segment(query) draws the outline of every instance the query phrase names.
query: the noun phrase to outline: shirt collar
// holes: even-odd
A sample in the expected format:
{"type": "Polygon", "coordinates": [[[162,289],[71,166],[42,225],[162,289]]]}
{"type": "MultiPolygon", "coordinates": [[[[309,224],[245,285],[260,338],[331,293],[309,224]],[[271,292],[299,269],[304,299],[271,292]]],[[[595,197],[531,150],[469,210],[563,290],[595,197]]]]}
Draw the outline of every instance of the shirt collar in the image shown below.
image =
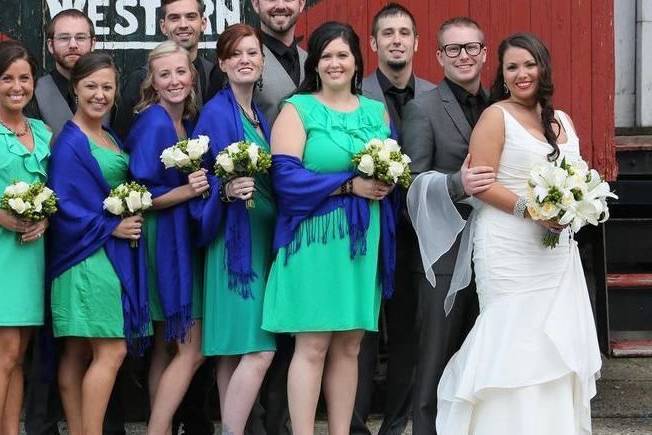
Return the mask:
{"type": "Polygon", "coordinates": [[[409,91],[414,93],[415,85],[415,78],[414,74],[411,74],[410,78],[405,88],[401,89],[394,86],[391,82],[382,72],[379,68],[376,71],[376,75],[381,89],[384,94],[391,90],[404,91],[409,91]]]}
{"type": "Polygon", "coordinates": [[[283,57],[287,55],[298,56],[297,42],[295,39],[290,46],[286,46],[283,42],[266,33],[262,32],[263,44],[269,48],[277,57],[283,57]]]}
{"type": "MultiPolygon", "coordinates": [[[[470,93],[460,85],[445,77],[445,80],[458,102],[462,103],[466,102],[468,97],[473,97],[474,95],[470,93]]],[[[478,92],[475,96],[479,102],[485,102],[485,97],[484,93],[481,87],[478,92]]]]}

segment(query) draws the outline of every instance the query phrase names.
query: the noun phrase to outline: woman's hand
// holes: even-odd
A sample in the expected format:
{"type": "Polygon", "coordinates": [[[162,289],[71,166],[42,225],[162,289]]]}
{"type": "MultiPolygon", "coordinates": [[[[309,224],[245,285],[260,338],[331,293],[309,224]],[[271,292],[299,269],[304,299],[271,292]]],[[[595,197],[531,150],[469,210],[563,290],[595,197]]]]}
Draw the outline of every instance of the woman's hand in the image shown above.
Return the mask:
{"type": "Polygon", "coordinates": [[[22,236],[22,242],[25,243],[31,242],[37,240],[41,238],[48,227],[49,223],[47,218],[40,221],[33,223],[27,223],[27,226],[26,226],[22,236]]]}
{"type": "Polygon", "coordinates": [[[29,225],[29,222],[19,219],[13,215],[4,210],[0,210],[0,226],[1,226],[10,231],[20,233],[24,233],[26,229],[29,225]]]}
{"type": "Polygon", "coordinates": [[[114,230],[112,233],[113,236],[122,239],[137,240],[141,237],[143,217],[140,215],[136,215],[122,219],[118,226],[114,230]]]}
{"type": "Polygon", "coordinates": [[[190,189],[192,197],[196,197],[207,191],[210,188],[206,174],[206,169],[200,169],[200,170],[193,172],[188,175],[188,185],[190,189]]]}
{"type": "Polygon", "coordinates": [[[225,186],[225,191],[226,195],[230,198],[235,198],[243,200],[247,200],[251,198],[256,189],[255,188],[254,178],[250,177],[239,177],[231,180],[225,186]]]}
{"type": "Polygon", "coordinates": [[[560,225],[557,221],[553,220],[538,220],[534,222],[536,222],[548,230],[554,233],[560,233],[569,225],[560,225]]]}
{"type": "Polygon", "coordinates": [[[355,195],[372,200],[383,200],[394,188],[394,186],[377,180],[364,178],[357,176],[352,179],[352,191],[355,195]]]}

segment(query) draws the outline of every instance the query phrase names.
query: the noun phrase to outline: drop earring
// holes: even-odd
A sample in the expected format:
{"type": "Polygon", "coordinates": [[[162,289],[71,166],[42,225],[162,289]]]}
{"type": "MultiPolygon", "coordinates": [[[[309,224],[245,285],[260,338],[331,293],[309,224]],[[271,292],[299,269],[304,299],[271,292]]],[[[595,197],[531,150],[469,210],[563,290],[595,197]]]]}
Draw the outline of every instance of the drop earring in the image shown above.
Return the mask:
{"type": "Polygon", "coordinates": [[[504,81],[503,86],[504,93],[507,95],[510,95],[510,91],[508,87],[504,81]]]}

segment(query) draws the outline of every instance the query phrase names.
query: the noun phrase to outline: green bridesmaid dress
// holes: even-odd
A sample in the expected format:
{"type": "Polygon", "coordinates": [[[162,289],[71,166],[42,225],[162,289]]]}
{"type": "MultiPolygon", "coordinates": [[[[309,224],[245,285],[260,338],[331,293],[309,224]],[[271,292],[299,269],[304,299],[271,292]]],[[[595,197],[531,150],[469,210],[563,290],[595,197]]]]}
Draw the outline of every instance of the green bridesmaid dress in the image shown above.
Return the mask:
{"type": "MultiPolygon", "coordinates": [[[[69,336],[103,338],[124,338],[124,321],[121,295],[122,287],[118,277],[104,249],[100,249],[56,278],[52,284],[52,299],[51,303],[54,333],[55,337],[69,336]]],[[[128,180],[128,156],[124,151],[117,152],[98,146],[94,141],[89,141],[92,155],[97,161],[107,183],[113,188],[128,180]]]]}
{"type": "MultiPolygon", "coordinates": [[[[256,190],[254,194],[255,208],[248,209],[251,237],[252,268],[258,277],[251,284],[252,298],[244,299],[235,291],[228,287],[228,271],[226,267],[224,229],[223,225],[217,238],[209,246],[206,253],[204,292],[203,354],[208,355],[236,355],[264,351],[274,351],[276,347],[275,335],[261,328],[264,295],[268,272],[273,259],[272,244],[276,212],[276,208],[269,175],[260,174],[255,177],[256,190]]],[[[246,140],[255,143],[269,152],[269,146],[266,140],[259,135],[257,131],[246,118],[241,117],[244,128],[246,140]]]]}
{"type": "MultiPolygon", "coordinates": [[[[15,232],[0,227],[0,275],[3,281],[0,293],[0,326],[12,327],[42,325],[44,317],[44,292],[45,258],[43,237],[28,243],[20,243],[15,232]]],[[[29,184],[46,181],[47,164],[50,155],[49,146],[51,133],[47,126],[39,120],[29,119],[35,147],[30,153],[12,132],[0,124],[0,195],[8,185],[18,181],[23,181],[29,184]]]]}
{"type": "MultiPolygon", "coordinates": [[[[366,237],[367,253],[351,260],[345,212],[341,207],[324,215],[306,219],[297,229],[301,242],[301,248],[286,259],[286,248],[281,248],[272,266],[266,289],[263,313],[263,328],[268,331],[292,333],[303,332],[362,330],[377,331],[381,297],[379,264],[380,210],[378,201],[370,201],[370,222],[366,237]],[[327,237],[322,244],[321,236],[327,237]],[[343,229],[344,237],[339,236],[343,229]]],[[[386,123],[383,104],[360,96],[358,109],[346,112],[337,111],[328,107],[311,94],[296,94],[286,101],[295,107],[302,121],[307,137],[304,150],[303,163],[306,168],[316,172],[327,173],[353,170],[351,159],[371,138],[385,139],[391,134],[386,123]]]]}

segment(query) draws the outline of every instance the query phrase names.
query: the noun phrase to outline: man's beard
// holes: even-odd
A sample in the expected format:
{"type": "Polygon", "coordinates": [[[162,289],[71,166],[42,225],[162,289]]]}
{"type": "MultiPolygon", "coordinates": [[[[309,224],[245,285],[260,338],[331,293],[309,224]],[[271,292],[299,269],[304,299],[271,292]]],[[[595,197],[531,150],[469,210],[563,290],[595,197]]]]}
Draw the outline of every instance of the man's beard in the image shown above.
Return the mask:
{"type": "Polygon", "coordinates": [[[67,59],[65,55],[60,55],[55,53],[53,56],[55,63],[59,65],[62,68],[67,71],[71,71],[74,66],[76,62],[76,59],[74,62],[67,59]]]}
{"type": "Polygon", "coordinates": [[[403,70],[407,65],[407,61],[404,60],[400,61],[388,61],[387,66],[394,71],[398,72],[403,70]]]}
{"type": "Polygon", "coordinates": [[[273,32],[277,34],[284,34],[294,27],[298,19],[298,13],[297,15],[290,17],[286,24],[281,27],[279,27],[273,23],[273,18],[265,17],[265,19],[260,18],[262,22],[273,32]]]}

